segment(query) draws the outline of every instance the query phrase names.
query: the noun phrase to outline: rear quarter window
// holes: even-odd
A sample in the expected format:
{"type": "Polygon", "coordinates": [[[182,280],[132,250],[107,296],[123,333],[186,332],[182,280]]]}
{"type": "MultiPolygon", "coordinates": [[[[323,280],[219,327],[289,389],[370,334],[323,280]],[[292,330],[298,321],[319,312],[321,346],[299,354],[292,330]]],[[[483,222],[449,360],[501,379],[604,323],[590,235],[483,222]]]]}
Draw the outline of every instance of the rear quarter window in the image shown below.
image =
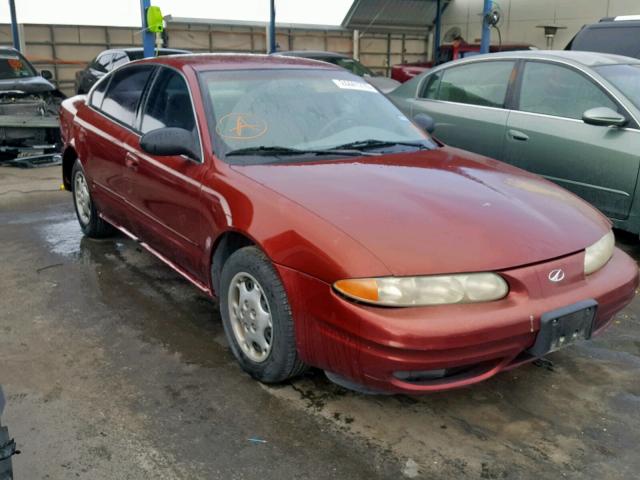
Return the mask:
{"type": "Polygon", "coordinates": [[[105,92],[108,86],[110,78],[106,77],[97,83],[91,94],[91,97],[88,103],[95,108],[100,109],[103,101],[105,92]]]}

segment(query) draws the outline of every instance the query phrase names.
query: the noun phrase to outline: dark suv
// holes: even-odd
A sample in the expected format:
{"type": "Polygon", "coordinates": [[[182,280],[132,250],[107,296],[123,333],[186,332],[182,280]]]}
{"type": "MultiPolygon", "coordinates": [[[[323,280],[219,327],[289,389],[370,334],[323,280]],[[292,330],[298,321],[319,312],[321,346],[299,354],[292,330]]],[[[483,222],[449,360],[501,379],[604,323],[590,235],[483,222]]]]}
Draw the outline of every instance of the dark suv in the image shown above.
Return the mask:
{"type": "Polygon", "coordinates": [[[636,58],[640,58],[640,15],[629,15],[625,16],[611,17],[601,19],[598,23],[586,25],[578,32],[565,48],[567,50],[574,50],[589,51],[622,55],[636,58]]]}
{"type": "MultiPolygon", "coordinates": [[[[84,69],[76,73],[76,92],[79,94],[86,94],[97,80],[109,72],[120,66],[135,60],[143,59],[143,49],[139,47],[137,48],[115,49],[106,50],[97,55],[84,69]]],[[[188,54],[192,52],[186,50],[161,48],[156,50],[156,55],[188,54]]]]}

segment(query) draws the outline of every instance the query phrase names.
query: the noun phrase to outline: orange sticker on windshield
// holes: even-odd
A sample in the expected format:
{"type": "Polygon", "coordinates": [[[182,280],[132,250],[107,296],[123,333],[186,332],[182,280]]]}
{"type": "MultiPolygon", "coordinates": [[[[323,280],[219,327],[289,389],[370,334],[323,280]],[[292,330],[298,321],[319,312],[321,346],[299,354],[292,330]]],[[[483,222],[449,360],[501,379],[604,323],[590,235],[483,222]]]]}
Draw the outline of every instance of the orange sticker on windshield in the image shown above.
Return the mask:
{"type": "Polygon", "coordinates": [[[240,140],[248,140],[258,138],[264,135],[268,129],[267,123],[262,119],[252,114],[236,113],[231,113],[221,117],[216,126],[217,133],[224,138],[240,140]]]}

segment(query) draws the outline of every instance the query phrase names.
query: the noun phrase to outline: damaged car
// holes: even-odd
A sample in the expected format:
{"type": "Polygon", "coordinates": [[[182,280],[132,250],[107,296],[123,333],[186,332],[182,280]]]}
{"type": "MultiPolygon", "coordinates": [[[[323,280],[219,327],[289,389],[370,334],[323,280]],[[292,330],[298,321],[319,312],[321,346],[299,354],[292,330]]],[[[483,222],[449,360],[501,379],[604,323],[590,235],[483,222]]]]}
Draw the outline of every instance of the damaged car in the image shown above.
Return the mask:
{"type": "Polygon", "coordinates": [[[0,161],[5,162],[9,161],[34,162],[49,161],[55,158],[59,150],[60,140],[58,114],[60,104],[65,97],[50,81],[52,74],[46,70],[38,73],[31,63],[18,51],[12,48],[2,47],[0,51],[0,161]]]}
{"type": "Polygon", "coordinates": [[[492,159],[444,145],[428,134],[434,122],[423,115],[410,120],[366,80],[332,64],[292,57],[225,54],[157,57],[127,64],[102,78],[87,95],[64,100],[61,109],[61,130],[65,145],[62,175],[65,189],[70,190],[80,228],[87,237],[104,237],[119,229],[211,297],[217,297],[227,341],[241,368],[264,383],[282,382],[301,374],[308,366],[321,368],[333,382],[359,391],[416,394],[467,386],[602,333],[634,296],[638,281],[638,264],[616,246],[610,221],[583,200],[543,178],[492,159]]]}

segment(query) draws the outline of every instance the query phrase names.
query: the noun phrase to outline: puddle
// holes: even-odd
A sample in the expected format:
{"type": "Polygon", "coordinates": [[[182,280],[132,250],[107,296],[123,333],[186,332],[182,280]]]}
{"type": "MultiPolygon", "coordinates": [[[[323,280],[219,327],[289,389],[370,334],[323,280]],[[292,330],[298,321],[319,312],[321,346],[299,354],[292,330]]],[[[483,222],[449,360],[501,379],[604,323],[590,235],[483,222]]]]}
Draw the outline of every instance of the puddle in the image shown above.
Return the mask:
{"type": "Polygon", "coordinates": [[[51,252],[67,257],[78,256],[80,249],[80,243],[83,236],[82,232],[75,217],[61,222],[51,223],[44,225],[40,228],[43,238],[48,245],[51,252]]]}

